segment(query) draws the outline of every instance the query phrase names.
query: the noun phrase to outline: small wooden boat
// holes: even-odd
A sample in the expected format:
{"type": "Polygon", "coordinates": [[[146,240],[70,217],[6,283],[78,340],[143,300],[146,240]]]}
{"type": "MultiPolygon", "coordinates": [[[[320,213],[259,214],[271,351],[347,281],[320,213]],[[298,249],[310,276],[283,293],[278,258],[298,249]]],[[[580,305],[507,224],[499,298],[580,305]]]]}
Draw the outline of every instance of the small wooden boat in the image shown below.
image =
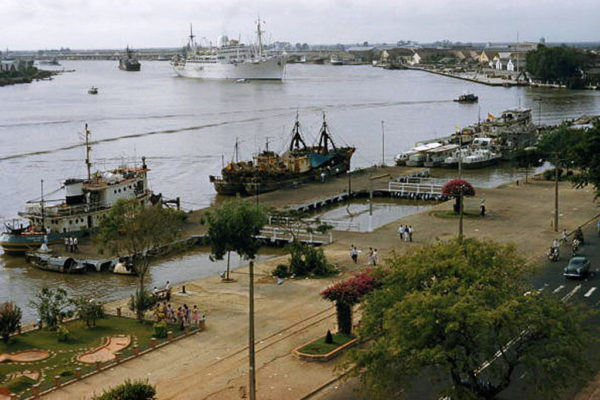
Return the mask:
{"type": "Polygon", "coordinates": [[[88,90],[88,94],[93,95],[99,94],[98,93],[98,88],[97,88],[93,86],[89,89],[88,90]]]}

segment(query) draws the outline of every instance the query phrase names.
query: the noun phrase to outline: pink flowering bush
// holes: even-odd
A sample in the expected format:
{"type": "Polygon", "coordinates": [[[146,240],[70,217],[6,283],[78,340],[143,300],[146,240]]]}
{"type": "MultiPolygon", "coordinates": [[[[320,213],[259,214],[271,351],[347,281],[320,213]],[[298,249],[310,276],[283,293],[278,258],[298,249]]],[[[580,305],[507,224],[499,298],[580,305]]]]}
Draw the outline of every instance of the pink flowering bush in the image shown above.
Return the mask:
{"type": "Polygon", "coordinates": [[[337,317],[339,332],[347,335],[351,335],[352,327],[352,307],[356,304],[360,302],[361,298],[380,286],[382,278],[385,274],[380,270],[372,270],[370,269],[365,272],[359,274],[347,280],[338,282],[321,292],[321,297],[336,304],[337,317]]]}
{"type": "Polygon", "coordinates": [[[455,199],[454,211],[457,213],[460,212],[460,202],[462,196],[475,196],[475,191],[473,187],[469,182],[465,180],[458,179],[456,180],[452,180],[446,183],[442,188],[442,195],[449,197],[454,197],[455,199]]]}

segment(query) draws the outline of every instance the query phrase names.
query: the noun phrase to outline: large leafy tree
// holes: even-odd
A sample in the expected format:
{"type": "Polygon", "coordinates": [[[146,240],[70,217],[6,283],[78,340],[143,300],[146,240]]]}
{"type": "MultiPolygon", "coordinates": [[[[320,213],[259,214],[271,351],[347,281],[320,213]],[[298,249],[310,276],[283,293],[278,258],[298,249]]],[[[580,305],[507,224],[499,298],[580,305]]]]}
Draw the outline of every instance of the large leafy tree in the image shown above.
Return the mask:
{"type": "MultiPolygon", "coordinates": [[[[97,233],[96,238],[102,249],[116,256],[131,256],[133,267],[138,276],[139,286],[135,298],[145,298],[145,279],[149,270],[152,253],[161,247],[174,242],[180,236],[187,216],[183,212],[157,206],[145,206],[136,199],[117,201],[107,214],[103,216],[97,233]]],[[[143,319],[144,307],[136,307],[138,319],[143,319]]],[[[146,305],[145,301],[140,301],[135,304],[146,305]]]]}
{"type": "Polygon", "coordinates": [[[393,260],[390,274],[384,279],[382,288],[373,292],[361,301],[363,314],[359,335],[372,339],[370,347],[354,351],[355,370],[374,398],[392,398],[400,394],[402,385],[406,385],[425,368],[430,367],[449,375],[449,385],[442,392],[455,398],[495,398],[515,377],[517,368],[527,371],[525,378],[535,390],[550,392],[583,379],[582,369],[586,364],[584,354],[593,338],[583,324],[588,314],[580,308],[563,302],[552,295],[544,295],[532,289],[526,279],[533,270],[516,252],[513,246],[500,245],[493,242],[468,239],[462,242],[456,241],[434,244],[393,260]]]}
{"type": "Polygon", "coordinates": [[[581,139],[574,146],[572,158],[574,165],[578,168],[580,173],[573,176],[572,180],[580,187],[590,184],[594,186],[596,197],[600,196],[600,120],[595,120],[593,127],[588,129],[581,135],[581,139]]]}
{"type": "Polygon", "coordinates": [[[260,241],[255,238],[267,222],[267,215],[264,208],[238,198],[234,200],[224,202],[223,204],[213,210],[207,212],[205,216],[205,222],[208,226],[208,238],[211,248],[212,257],[218,260],[222,260],[227,254],[227,267],[225,279],[230,281],[230,256],[231,252],[235,252],[241,257],[253,259],[260,246],[260,241]]]}

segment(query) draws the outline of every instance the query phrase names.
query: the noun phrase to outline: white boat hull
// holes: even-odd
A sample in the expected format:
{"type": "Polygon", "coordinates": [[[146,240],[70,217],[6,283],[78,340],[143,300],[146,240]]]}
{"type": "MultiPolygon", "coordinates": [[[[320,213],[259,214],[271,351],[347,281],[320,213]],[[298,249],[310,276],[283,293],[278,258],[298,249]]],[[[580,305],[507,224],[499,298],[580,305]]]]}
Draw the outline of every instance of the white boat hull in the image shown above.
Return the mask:
{"type": "Polygon", "coordinates": [[[286,60],[283,58],[274,58],[256,62],[230,63],[211,63],[185,62],[173,63],[173,68],[176,73],[182,77],[199,79],[250,80],[282,80],[285,72],[286,60]]]}

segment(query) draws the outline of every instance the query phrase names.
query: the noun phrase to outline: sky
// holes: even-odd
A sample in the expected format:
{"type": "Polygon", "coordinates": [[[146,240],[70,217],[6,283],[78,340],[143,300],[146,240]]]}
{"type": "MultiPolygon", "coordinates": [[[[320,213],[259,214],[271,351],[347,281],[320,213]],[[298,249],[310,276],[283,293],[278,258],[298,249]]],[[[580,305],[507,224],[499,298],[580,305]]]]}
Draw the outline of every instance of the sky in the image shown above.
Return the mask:
{"type": "Polygon", "coordinates": [[[245,42],[254,41],[254,22],[259,14],[264,22],[267,42],[282,41],[314,44],[357,43],[394,43],[400,40],[412,40],[424,43],[442,40],[469,42],[499,42],[516,41],[518,32],[520,41],[538,41],[542,36],[549,42],[600,41],[600,0],[343,0],[71,0],[0,0],[0,49],[25,50],[67,48],[76,49],[105,49],[122,48],[129,45],[135,48],[164,47],[177,47],[185,44],[191,22],[198,38],[215,43],[219,35],[225,34],[232,38],[240,38],[245,42]]]}

